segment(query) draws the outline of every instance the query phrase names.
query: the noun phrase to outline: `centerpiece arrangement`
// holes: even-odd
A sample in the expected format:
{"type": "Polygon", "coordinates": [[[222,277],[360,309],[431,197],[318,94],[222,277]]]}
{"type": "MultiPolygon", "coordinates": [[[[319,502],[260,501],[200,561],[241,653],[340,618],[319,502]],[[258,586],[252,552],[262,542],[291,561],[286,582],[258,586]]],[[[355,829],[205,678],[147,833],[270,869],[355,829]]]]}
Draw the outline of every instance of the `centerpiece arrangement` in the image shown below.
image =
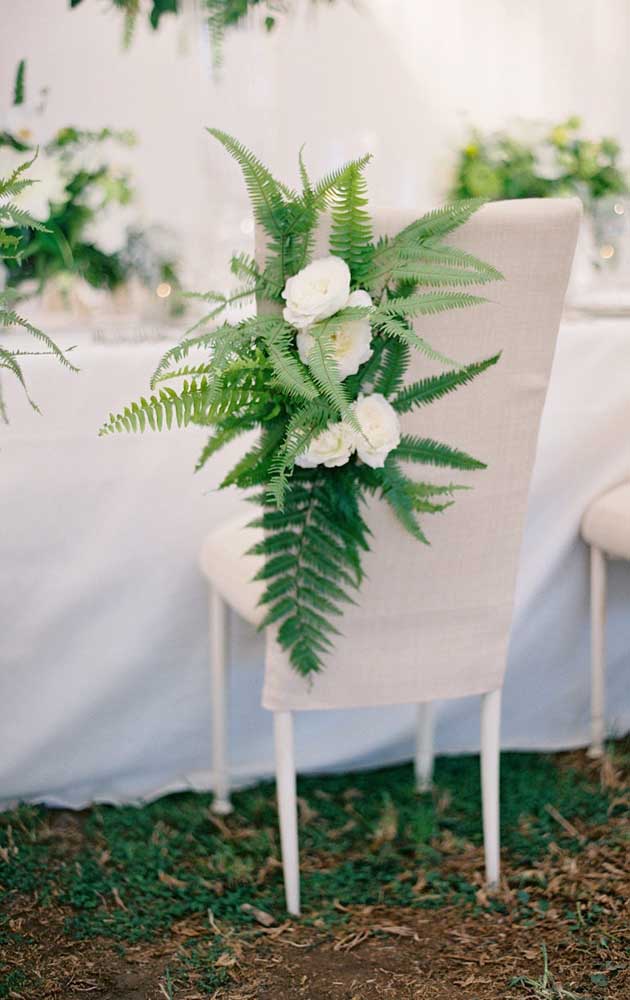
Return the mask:
{"type": "Polygon", "coordinates": [[[491,200],[578,195],[588,207],[606,197],[627,195],[630,189],[628,172],[620,164],[621,148],[613,138],[587,139],[580,134],[581,120],[575,116],[552,127],[534,122],[524,122],[509,129],[486,134],[474,128],[467,142],[459,153],[450,198],[484,197],[491,200]]]}
{"type": "Polygon", "coordinates": [[[481,202],[463,201],[427,214],[396,234],[374,239],[364,172],[369,156],[348,163],[316,183],[311,181],[300,153],[301,192],[295,191],[274,178],[253,153],[223,131],[209,130],[242,167],[255,218],[266,239],[264,263],[244,254],[233,257],[230,268],[241,284],[232,294],[205,293],[210,310],[189,336],[165,354],[150,383],[156,392],[110,417],[100,434],[201,424],[212,429],[196,468],[201,468],[220,448],[248,431],[259,430],[259,437],[219,485],[253,491],[249,498],[261,509],[253,524],[264,528],[264,539],[251,550],[265,559],[258,577],[267,583],[262,602],[268,607],[263,626],[273,625],[293,667],[304,676],[320,670],[338,632],[335,620],[362,582],[362,554],[369,549],[369,532],[364,516],[366,499],[375,495],[387,502],[405,529],[419,542],[427,543],[420,517],[442,511],[453,503],[456,488],[410,477],[409,464],[471,470],[485,468],[482,462],[448,444],[402,433],[400,415],[428,404],[465,385],[496,363],[499,355],[463,365],[444,357],[413,328],[417,317],[473,306],[486,300],[466,289],[502,278],[496,268],[444,242],[446,236],[469,219],[481,202]],[[405,376],[412,351],[420,351],[446,370],[406,384],[405,376]],[[330,215],[330,254],[313,260],[316,233],[324,211],[330,215]],[[233,322],[221,321],[224,311],[257,298],[258,313],[233,322]],[[203,351],[201,362],[191,363],[191,352],[203,351]]]}
{"type": "MultiPolygon", "coordinates": [[[[20,241],[20,259],[6,259],[0,273],[5,285],[16,290],[22,297],[40,293],[48,287],[68,296],[79,281],[83,283],[89,299],[89,288],[114,292],[134,281],[155,295],[158,288],[176,293],[179,286],[176,261],[159,234],[143,228],[134,202],[135,194],[129,169],[117,163],[121,153],[136,142],[133,133],[104,128],[96,131],[64,127],[50,137],[41,134],[42,104],[26,102],[24,82],[25,66],[21,62],[16,75],[13,104],[0,131],[0,175],[9,176],[37,152],[38,183],[24,187],[16,196],[18,206],[39,224],[36,228],[21,226],[16,219],[9,234],[20,241]]],[[[173,294],[169,301],[176,310],[182,305],[177,294],[173,294]]]]}

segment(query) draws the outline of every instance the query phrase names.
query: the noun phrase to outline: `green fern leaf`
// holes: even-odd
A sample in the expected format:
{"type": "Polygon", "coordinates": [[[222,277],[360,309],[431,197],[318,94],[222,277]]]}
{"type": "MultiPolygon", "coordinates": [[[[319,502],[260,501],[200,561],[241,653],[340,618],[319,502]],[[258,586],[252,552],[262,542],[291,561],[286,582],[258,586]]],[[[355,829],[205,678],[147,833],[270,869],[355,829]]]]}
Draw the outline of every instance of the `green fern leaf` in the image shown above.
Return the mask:
{"type": "Polygon", "coordinates": [[[432,465],[468,470],[483,469],[486,465],[464,452],[450,446],[439,443],[431,439],[423,439],[409,435],[403,435],[400,444],[392,454],[398,459],[432,465]]]}
{"type": "MultiPolygon", "coordinates": [[[[271,236],[277,236],[283,233],[286,226],[287,216],[282,188],[271,174],[251,151],[225,132],[209,127],[208,132],[220,142],[241,167],[252,206],[257,221],[271,236]]],[[[291,192],[291,198],[297,198],[297,193],[291,192]]]]}
{"type": "Polygon", "coordinates": [[[407,386],[398,393],[392,404],[399,413],[407,412],[418,406],[426,405],[471,382],[479,375],[498,362],[500,353],[483,361],[475,363],[435,376],[426,378],[407,386]]]}
{"type": "Polygon", "coordinates": [[[484,203],[484,199],[468,199],[444,206],[430,212],[412,223],[400,232],[395,238],[394,242],[399,245],[406,242],[425,241],[429,239],[442,238],[463,225],[484,203]]]}
{"type": "Polygon", "coordinates": [[[331,219],[330,248],[331,254],[338,256],[345,260],[351,272],[353,284],[361,286],[368,272],[373,251],[371,218],[367,210],[367,186],[361,170],[355,165],[350,167],[340,179],[331,197],[331,219]]]}
{"type": "Polygon", "coordinates": [[[459,309],[481,304],[487,301],[486,299],[469,293],[448,291],[450,292],[437,292],[422,294],[413,294],[389,299],[378,307],[374,314],[374,320],[377,324],[382,318],[393,316],[412,318],[419,316],[432,315],[454,309],[459,309]]]}
{"type": "Polygon", "coordinates": [[[308,400],[317,399],[319,394],[305,367],[296,355],[294,330],[282,321],[278,320],[270,322],[264,327],[263,336],[269,357],[274,369],[276,377],[279,383],[289,396],[302,398],[308,400]]]}

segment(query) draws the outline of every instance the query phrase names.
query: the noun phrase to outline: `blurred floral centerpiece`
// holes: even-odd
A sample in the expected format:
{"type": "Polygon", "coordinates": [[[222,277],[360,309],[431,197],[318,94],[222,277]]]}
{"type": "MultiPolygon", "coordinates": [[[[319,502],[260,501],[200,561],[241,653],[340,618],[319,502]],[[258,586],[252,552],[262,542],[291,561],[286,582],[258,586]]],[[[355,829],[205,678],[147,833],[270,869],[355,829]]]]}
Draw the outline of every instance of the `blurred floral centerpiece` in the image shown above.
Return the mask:
{"type": "Polygon", "coordinates": [[[518,121],[509,129],[488,133],[473,129],[465,146],[459,151],[450,197],[457,199],[481,197],[493,200],[523,198],[579,196],[583,202],[591,232],[588,255],[597,269],[610,270],[618,266],[620,246],[627,235],[626,216],[630,208],[626,201],[630,188],[630,174],[621,161],[621,147],[613,138],[589,139],[581,134],[581,119],[571,117],[555,126],[529,121],[518,121]]]}
{"type": "Polygon", "coordinates": [[[136,143],[134,133],[104,128],[95,131],[68,127],[60,128],[51,138],[42,134],[42,115],[45,93],[37,105],[24,101],[24,65],[19,64],[13,102],[0,131],[0,176],[9,176],[20,164],[37,153],[38,183],[22,190],[16,205],[44,226],[40,230],[15,225],[13,234],[21,240],[20,262],[4,260],[0,283],[15,290],[20,298],[37,296],[45,311],[68,310],[85,315],[104,308],[146,310],[149,303],[167,299],[170,311],[181,309],[176,260],[167,235],[157,227],[143,227],[129,168],[121,163],[125,151],[136,143]]]}

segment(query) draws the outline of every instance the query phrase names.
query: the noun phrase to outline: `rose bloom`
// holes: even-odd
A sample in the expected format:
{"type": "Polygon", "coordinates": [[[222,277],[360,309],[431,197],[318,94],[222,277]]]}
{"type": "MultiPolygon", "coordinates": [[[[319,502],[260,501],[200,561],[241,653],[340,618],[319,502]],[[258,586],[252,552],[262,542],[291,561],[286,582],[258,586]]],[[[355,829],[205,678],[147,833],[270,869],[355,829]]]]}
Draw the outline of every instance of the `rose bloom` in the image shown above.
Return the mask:
{"type": "MultiPolygon", "coordinates": [[[[368,317],[355,320],[348,320],[330,336],[334,346],[334,355],[341,380],[356,373],[361,365],[372,357],[371,340],[371,327],[368,317]]],[[[296,341],[300,358],[306,365],[316,338],[306,330],[297,335],[296,341]]],[[[344,307],[371,307],[372,301],[368,293],[362,289],[352,293],[344,307]]]]}
{"type": "Polygon", "coordinates": [[[287,304],[283,311],[284,321],[299,329],[303,329],[318,321],[332,316],[347,304],[350,293],[350,271],[345,261],[335,255],[314,261],[288,280],[282,294],[287,304]]]}
{"type": "Polygon", "coordinates": [[[354,436],[351,429],[341,420],[340,422],[331,424],[312,440],[307,450],[296,458],[295,464],[303,468],[313,468],[321,464],[327,467],[334,467],[344,465],[349,459],[354,450],[354,436]]]}
{"type": "Polygon", "coordinates": [[[353,411],[362,433],[355,433],[355,445],[358,456],[364,463],[374,468],[382,467],[388,454],[400,444],[401,432],[398,414],[381,393],[373,393],[369,395],[360,395],[353,407],[353,411]]]}

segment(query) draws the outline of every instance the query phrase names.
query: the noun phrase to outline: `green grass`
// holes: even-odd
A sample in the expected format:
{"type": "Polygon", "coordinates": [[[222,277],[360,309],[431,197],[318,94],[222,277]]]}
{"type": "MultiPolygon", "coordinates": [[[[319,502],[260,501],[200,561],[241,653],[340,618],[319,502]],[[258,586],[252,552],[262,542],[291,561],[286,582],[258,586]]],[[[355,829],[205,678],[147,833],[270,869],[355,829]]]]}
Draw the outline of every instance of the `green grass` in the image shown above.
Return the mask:
{"type": "MultiPolygon", "coordinates": [[[[0,848],[6,848],[10,862],[0,866],[0,888],[9,902],[14,893],[37,895],[41,904],[67,907],[67,934],[81,939],[100,935],[127,944],[164,935],[175,921],[208,914],[239,932],[252,924],[253,917],[241,909],[246,902],[284,919],[274,787],[268,782],[234,795],[235,813],[224,822],[210,819],[211,796],[204,794],[174,794],[142,808],[96,806],[80,816],[80,830],[66,836],[55,829],[52,810],[28,806],[0,815],[0,848]]],[[[476,905],[476,887],[444,864],[444,852],[451,854],[482,841],[478,758],[444,758],[437,761],[435,795],[417,797],[410,765],[342,776],[304,778],[298,783],[302,818],[300,833],[304,919],[330,926],[348,918],[333,905],[336,898],[348,906],[380,903],[430,908],[459,901],[476,905]],[[427,882],[421,894],[413,889],[419,869],[427,882]]],[[[509,856],[525,870],[544,855],[552,841],[577,852],[581,847],[545,809],[550,802],[569,823],[605,824],[613,797],[577,772],[557,765],[551,756],[533,754],[502,755],[502,844],[509,856]]],[[[208,941],[192,945],[173,977],[185,975],[187,966],[209,968],[225,947],[208,930],[208,941]]],[[[530,921],[540,916],[524,884],[519,892],[520,919],[530,921]]],[[[208,971],[207,990],[222,982],[222,971],[208,971]]],[[[0,998],[20,987],[6,980],[0,980],[0,998]]],[[[12,934],[0,916],[0,939],[12,934]]],[[[489,905],[501,909],[502,903],[490,900],[489,905]]]]}

